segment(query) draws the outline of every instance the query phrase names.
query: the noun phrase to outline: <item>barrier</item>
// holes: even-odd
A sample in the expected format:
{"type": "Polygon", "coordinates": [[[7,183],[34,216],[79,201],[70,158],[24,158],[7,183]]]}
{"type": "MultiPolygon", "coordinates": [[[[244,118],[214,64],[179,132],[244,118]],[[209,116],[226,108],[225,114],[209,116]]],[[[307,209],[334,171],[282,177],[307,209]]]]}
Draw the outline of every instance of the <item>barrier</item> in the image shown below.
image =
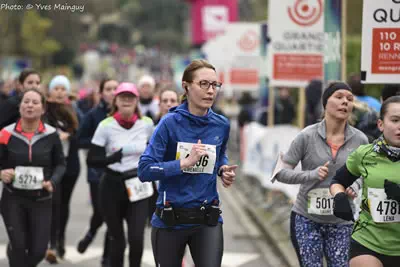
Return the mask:
{"type": "MultiPolygon", "coordinates": [[[[243,131],[241,143],[243,144],[241,154],[243,155],[242,164],[242,174],[248,176],[256,177],[264,188],[271,190],[279,191],[286,195],[290,199],[294,201],[295,200],[299,189],[299,185],[292,185],[280,183],[279,182],[273,183],[271,181],[272,174],[274,169],[280,152],[286,152],[289,148],[291,143],[295,137],[300,131],[300,129],[291,125],[279,125],[272,127],[266,127],[255,122],[253,122],[246,125],[243,131]]],[[[295,168],[300,168],[300,164],[295,168]]]]}

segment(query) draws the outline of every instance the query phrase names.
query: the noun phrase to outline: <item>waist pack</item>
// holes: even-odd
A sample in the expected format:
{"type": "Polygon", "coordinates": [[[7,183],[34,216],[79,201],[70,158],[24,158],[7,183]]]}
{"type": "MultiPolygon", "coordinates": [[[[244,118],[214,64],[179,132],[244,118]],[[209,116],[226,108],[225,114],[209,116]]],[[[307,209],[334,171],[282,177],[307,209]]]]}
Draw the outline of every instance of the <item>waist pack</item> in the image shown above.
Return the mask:
{"type": "Polygon", "coordinates": [[[222,213],[218,206],[203,206],[196,208],[173,208],[172,206],[168,206],[163,208],[158,208],[157,206],[155,213],[166,225],[170,227],[181,224],[202,224],[212,226],[217,226],[220,214],[222,213]]]}

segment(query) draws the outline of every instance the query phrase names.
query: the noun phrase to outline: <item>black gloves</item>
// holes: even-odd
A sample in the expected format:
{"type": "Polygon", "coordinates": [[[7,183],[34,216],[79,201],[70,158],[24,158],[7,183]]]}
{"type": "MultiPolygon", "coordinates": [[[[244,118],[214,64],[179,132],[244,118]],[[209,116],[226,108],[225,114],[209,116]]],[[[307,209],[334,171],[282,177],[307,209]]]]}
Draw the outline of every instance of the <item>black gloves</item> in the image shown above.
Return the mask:
{"type": "Polygon", "coordinates": [[[333,212],[335,216],[344,220],[349,221],[354,221],[353,213],[350,204],[348,197],[345,192],[340,192],[342,193],[337,193],[334,198],[333,208],[333,212]]]}
{"type": "Polygon", "coordinates": [[[115,162],[120,162],[122,158],[123,154],[122,153],[122,148],[119,150],[107,157],[106,162],[107,160],[107,165],[110,164],[117,163],[115,162]]]}
{"type": "Polygon", "coordinates": [[[388,199],[396,200],[396,201],[400,202],[400,185],[396,183],[390,181],[386,179],[385,178],[384,185],[385,192],[386,194],[388,199]]]}

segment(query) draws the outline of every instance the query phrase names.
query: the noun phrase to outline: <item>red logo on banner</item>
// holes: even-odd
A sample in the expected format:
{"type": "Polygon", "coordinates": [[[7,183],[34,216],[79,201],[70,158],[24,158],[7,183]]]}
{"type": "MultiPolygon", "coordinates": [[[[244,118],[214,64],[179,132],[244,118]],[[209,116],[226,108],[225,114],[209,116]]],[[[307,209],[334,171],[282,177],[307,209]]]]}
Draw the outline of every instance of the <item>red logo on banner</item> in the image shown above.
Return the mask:
{"type": "Polygon", "coordinates": [[[259,42],[259,37],[257,33],[253,31],[247,31],[240,39],[238,42],[239,47],[243,50],[245,51],[249,51],[253,50],[258,46],[259,42]]]}
{"type": "Polygon", "coordinates": [[[318,22],[318,21],[321,17],[323,12],[323,7],[322,0],[316,0],[312,1],[306,0],[297,0],[293,7],[288,7],[288,12],[289,16],[293,22],[301,26],[307,27],[312,25],[318,22]],[[310,2],[315,2],[312,4],[308,3],[310,2]]]}

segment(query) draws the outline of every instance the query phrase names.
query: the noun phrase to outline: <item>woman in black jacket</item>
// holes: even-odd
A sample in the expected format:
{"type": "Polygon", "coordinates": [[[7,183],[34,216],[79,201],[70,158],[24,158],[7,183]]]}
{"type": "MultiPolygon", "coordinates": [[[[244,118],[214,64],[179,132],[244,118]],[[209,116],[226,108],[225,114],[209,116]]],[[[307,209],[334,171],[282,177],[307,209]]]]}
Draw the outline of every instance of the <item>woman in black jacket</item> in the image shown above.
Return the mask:
{"type": "Polygon", "coordinates": [[[70,83],[66,76],[58,75],[53,78],[49,85],[49,95],[45,117],[46,121],[51,125],[57,129],[62,143],[64,155],[66,158],[67,169],[61,183],[61,188],[54,197],[53,206],[53,213],[52,230],[49,250],[47,252],[46,259],[51,263],[58,263],[57,255],[63,259],[65,252],[65,233],[69,215],[69,206],[72,193],[80,171],[80,164],[78,154],[78,147],[77,132],[79,123],[77,114],[73,108],[68,102],[68,94],[70,91],[70,83]]]}
{"type": "Polygon", "coordinates": [[[8,254],[10,267],[34,267],[44,258],[50,235],[50,231],[52,207],[52,192],[59,190],[58,186],[65,171],[65,161],[59,136],[53,127],[42,122],[41,117],[45,111],[45,98],[38,90],[30,89],[23,94],[20,110],[21,120],[2,129],[0,133],[0,176],[4,184],[1,205],[1,211],[9,238],[8,254]]]}

